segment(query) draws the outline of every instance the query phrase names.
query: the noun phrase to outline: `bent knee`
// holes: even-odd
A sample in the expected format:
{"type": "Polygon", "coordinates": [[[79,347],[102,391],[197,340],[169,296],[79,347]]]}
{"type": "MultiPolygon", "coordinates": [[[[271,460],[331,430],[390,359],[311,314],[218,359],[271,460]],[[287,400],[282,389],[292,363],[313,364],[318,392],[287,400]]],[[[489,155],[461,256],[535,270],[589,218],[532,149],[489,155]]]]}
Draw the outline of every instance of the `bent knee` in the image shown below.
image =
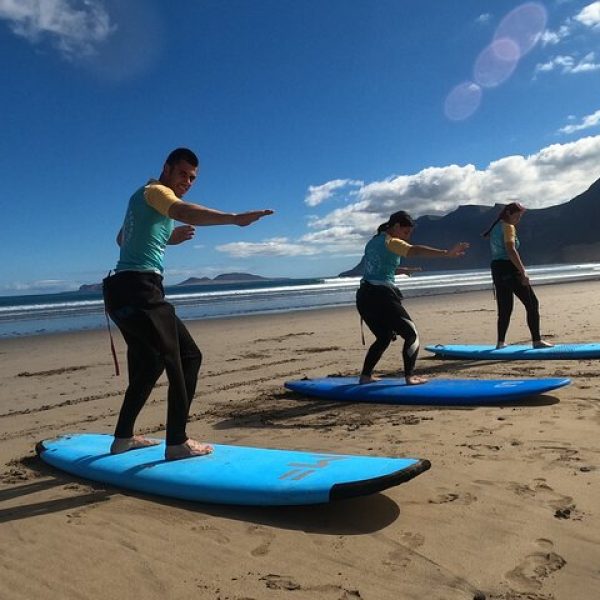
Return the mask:
{"type": "Polygon", "coordinates": [[[381,333],[376,336],[375,344],[381,347],[387,348],[390,344],[395,338],[394,332],[390,331],[389,332],[381,333]]]}

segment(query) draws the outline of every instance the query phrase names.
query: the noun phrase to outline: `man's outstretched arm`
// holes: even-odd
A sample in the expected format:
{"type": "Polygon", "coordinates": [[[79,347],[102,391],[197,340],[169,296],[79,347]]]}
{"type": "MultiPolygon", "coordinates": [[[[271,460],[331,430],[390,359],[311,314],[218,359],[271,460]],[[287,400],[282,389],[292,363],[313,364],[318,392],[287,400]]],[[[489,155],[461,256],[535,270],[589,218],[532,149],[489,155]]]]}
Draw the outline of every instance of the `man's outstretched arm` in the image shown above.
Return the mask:
{"type": "Polygon", "coordinates": [[[224,225],[231,225],[245,226],[249,225],[263,217],[273,214],[271,209],[250,211],[239,213],[227,213],[195,204],[182,201],[178,201],[170,206],[168,212],[168,216],[173,219],[190,225],[199,226],[224,225]]]}

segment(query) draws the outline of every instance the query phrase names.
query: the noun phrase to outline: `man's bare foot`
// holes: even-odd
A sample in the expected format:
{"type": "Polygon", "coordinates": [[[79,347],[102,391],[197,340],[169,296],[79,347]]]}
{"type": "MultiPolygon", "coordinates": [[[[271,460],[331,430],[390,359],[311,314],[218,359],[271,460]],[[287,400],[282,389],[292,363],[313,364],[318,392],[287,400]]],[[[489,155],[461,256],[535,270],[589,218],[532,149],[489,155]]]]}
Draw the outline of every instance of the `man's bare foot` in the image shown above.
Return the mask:
{"type": "Polygon", "coordinates": [[[508,347],[506,346],[508,345],[504,342],[498,342],[496,346],[496,349],[500,349],[508,347]]]}
{"type": "Polygon", "coordinates": [[[380,380],[378,377],[371,376],[361,375],[359,379],[359,384],[362,384],[373,383],[380,380]]]}
{"type": "Polygon", "coordinates": [[[165,460],[176,460],[199,456],[207,455],[213,452],[213,447],[208,444],[204,444],[191,439],[189,439],[182,444],[176,445],[170,445],[166,447],[165,456],[165,460]]]}
{"type": "Polygon", "coordinates": [[[406,377],[406,381],[407,385],[417,385],[426,383],[428,380],[426,377],[413,375],[411,376],[406,377]]]}
{"type": "Polygon", "coordinates": [[[533,348],[548,348],[553,347],[555,346],[551,343],[541,340],[537,340],[532,343],[533,348]]]}
{"type": "Polygon", "coordinates": [[[159,445],[161,441],[155,440],[147,439],[142,436],[138,435],[127,438],[115,438],[111,445],[110,450],[110,454],[120,454],[128,451],[152,446],[159,445]]]}

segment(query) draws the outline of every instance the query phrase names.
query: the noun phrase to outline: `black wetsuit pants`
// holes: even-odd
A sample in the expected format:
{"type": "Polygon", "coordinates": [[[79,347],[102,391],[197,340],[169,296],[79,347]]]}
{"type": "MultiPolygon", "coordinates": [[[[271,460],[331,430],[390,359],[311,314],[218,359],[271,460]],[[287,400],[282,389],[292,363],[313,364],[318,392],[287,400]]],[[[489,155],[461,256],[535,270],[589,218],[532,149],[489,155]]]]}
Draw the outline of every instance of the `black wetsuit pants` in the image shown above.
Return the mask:
{"type": "Polygon", "coordinates": [[[518,270],[510,260],[492,260],[491,269],[496,298],[498,319],[497,324],[497,342],[504,342],[509,325],[514,303],[514,295],[523,303],[526,311],[527,324],[533,341],[541,340],[540,328],[539,302],[531,286],[523,284],[518,270]]]}
{"type": "Polygon", "coordinates": [[[358,312],[375,337],[375,341],[370,347],[365,358],[361,375],[370,376],[381,357],[397,334],[403,338],[404,344],[402,353],[405,377],[412,376],[419,351],[419,339],[417,330],[409,315],[402,304],[402,295],[398,289],[383,285],[375,285],[363,282],[357,292],[356,301],[358,312]]]}
{"type": "Polygon", "coordinates": [[[174,307],[166,301],[160,275],[146,272],[122,271],[103,280],[103,289],[105,304],[108,313],[120,330],[127,344],[127,352],[129,383],[124,398],[115,432],[115,437],[123,438],[132,436],[135,421],[162,372],[166,369],[169,385],[167,402],[166,444],[171,445],[182,444],[187,440],[186,425],[191,403],[195,393],[198,374],[201,365],[202,355],[187,329],[175,313],[174,307]]]}

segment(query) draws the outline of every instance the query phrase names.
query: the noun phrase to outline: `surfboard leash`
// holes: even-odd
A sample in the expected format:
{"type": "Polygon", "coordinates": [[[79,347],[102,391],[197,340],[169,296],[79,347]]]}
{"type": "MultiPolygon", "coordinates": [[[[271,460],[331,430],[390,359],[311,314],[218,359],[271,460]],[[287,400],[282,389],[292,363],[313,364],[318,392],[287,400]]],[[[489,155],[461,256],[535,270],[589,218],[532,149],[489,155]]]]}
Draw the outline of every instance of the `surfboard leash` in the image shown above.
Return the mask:
{"type": "Polygon", "coordinates": [[[110,341],[111,351],[115,368],[115,375],[118,376],[120,375],[120,371],[118,359],[114,342],[111,329],[110,324],[108,313],[105,307],[105,314],[110,341]]]}
{"type": "MultiPolygon", "coordinates": [[[[110,321],[106,304],[106,302],[103,297],[104,303],[104,310],[107,326],[110,342],[110,346],[114,364],[115,370],[115,375],[118,376],[120,375],[120,369],[117,355],[113,337],[110,324],[110,321]]],[[[110,269],[107,276],[110,277],[111,271],[110,269]]]]}

